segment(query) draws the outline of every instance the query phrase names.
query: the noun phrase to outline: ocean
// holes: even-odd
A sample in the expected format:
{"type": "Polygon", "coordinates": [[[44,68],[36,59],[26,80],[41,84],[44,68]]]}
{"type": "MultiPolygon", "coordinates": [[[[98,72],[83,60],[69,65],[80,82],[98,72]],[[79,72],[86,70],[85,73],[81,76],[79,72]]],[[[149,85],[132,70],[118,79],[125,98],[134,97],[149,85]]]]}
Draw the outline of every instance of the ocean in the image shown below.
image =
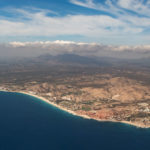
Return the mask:
{"type": "Polygon", "coordinates": [[[26,95],[18,93],[0,92],[0,150],[150,150],[150,129],[144,129],[121,123],[103,122],[99,122],[94,120],[84,119],[80,117],[72,115],[53,106],[39,99],[26,95]]]}

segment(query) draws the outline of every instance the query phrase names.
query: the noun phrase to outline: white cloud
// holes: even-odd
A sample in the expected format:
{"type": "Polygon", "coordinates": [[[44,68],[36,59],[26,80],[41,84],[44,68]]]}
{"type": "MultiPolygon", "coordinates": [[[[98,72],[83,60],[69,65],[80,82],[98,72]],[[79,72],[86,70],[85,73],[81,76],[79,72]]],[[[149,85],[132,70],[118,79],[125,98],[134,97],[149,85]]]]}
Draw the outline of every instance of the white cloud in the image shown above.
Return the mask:
{"type": "MultiPolygon", "coordinates": [[[[144,30],[142,26],[137,24],[139,24],[139,18],[137,18],[134,22],[131,17],[129,21],[133,24],[128,24],[128,23],[113,17],[105,15],[94,15],[90,16],[86,15],[68,15],[63,17],[59,17],[55,16],[56,17],[47,16],[47,12],[44,11],[32,12],[17,9],[16,11],[22,15],[22,18],[16,19],[14,17],[14,20],[7,18],[0,19],[0,36],[47,36],[68,35],[79,35],[93,37],[111,36],[115,35],[134,34],[140,33],[144,30]]],[[[150,23],[149,24],[149,19],[144,19],[143,17],[143,22],[142,24],[147,27],[150,23]]]]}
{"type": "Polygon", "coordinates": [[[132,46],[120,46],[106,45],[94,43],[78,43],[70,41],[53,41],[55,42],[49,41],[44,41],[46,42],[39,41],[36,42],[13,42],[5,44],[0,44],[0,54],[1,52],[0,58],[11,57],[35,57],[41,55],[48,54],[55,55],[67,53],[74,54],[76,54],[84,56],[88,56],[105,57],[124,58],[134,59],[135,58],[141,58],[150,57],[150,45],[132,46]]]}
{"type": "Polygon", "coordinates": [[[143,0],[105,0],[105,4],[99,3],[94,2],[94,0],[90,0],[90,4],[88,0],[80,1],[82,0],[71,0],[70,2],[76,5],[77,5],[93,9],[106,12],[111,14],[108,16],[114,15],[118,20],[127,24],[127,26],[133,26],[134,28],[142,26],[144,23],[144,26],[145,28],[149,26],[150,20],[150,0],[147,0],[146,2],[143,0]]]}
{"type": "Polygon", "coordinates": [[[76,5],[78,5],[80,6],[94,9],[108,12],[112,14],[119,15],[123,14],[121,15],[127,14],[129,13],[130,15],[132,14],[128,12],[128,9],[129,10],[133,12],[135,12],[139,15],[144,15],[150,17],[150,0],[145,0],[147,1],[143,0],[105,0],[105,2],[104,4],[96,2],[93,1],[95,0],[83,0],[85,1],[77,0],[70,0],[70,2],[76,5]]]}
{"type": "Polygon", "coordinates": [[[57,13],[49,10],[38,9],[34,8],[30,9],[9,9],[7,13],[18,14],[12,18],[0,16],[0,36],[2,40],[4,36],[5,37],[26,37],[30,36],[31,37],[49,37],[76,35],[84,37],[87,39],[98,39],[95,41],[101,41],[101,39],[106,39],[104,43],[109,43],[110,41],[114,41],[114,43],[119,43],[120,39],[122,42],[120,43],[125,43],[126,41],[130,41],[128,37],[132,37],[135,41],[134,43],[143,43],[150,40],[150,36],[145,36],[144,31],[148,29],[149,31],[150,21],[150,11],[149,6],[150,0],[143,4],[143,0],[106,0],[104,4],[96,3],[92,0],[70,0],[71,3],[85,7],[94,9],[106,12],[113,15],[75,15],[57,16],[57,13]],[[124,9],[135,11],[136,13],[143,14],[145,13],[145,16],[133,15],[124,9]],[[54,16],[48,15],[49,13],[54,14],[54,16]]]}
{"type": "Polygon", "coordinates": [[[143,0],[118,0],[118,3],[117,4],[122,8],[124,8],[131,11],[135,12],[139,15],[142,15],[150,17],[150,9],[149,5],[150,1],[148,0],[146,2],[143,0]]]}
{"type": "Polygon", "coordinates": [[[70,0],[71,3],[85,7],[94,8],[95,7],[95,3],[94,5],[93,0],[85,0],[85,2],[84,2],[77,0],[70,0]]]}

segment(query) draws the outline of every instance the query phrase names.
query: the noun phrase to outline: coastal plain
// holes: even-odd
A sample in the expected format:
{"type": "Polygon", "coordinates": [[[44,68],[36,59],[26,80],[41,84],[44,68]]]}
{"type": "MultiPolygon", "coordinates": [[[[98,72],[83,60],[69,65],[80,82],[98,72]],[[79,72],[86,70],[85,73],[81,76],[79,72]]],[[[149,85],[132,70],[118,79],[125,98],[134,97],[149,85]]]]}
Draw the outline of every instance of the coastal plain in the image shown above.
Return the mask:
{"type": "Polygon", "coordinates": [[[20,92],[31,95],[36,96],[49,102],[59,108],[69,112],[83,117],[95,119],[101,121],[107,121],[122,122],[131,124],[139,127],[143,127],[150,128],[150,71],[147,63],[145,64],[140,64],[136,62],[131,62],[126,60],[122,61],[115,61],[113,60],[108,62],[103,59],[100,61],[94,61],[90,58],[81,59],[85,61],[80,62],[80,56],[74,55],[63,55],[55,57],[47,56],[43,56],[35,58],[28,60],[18,60],[10,62],[0,62],[0,90],[14,92],[20,92]],[[73,57],[75,61],[68,59],[69,57],[73,57]]]}

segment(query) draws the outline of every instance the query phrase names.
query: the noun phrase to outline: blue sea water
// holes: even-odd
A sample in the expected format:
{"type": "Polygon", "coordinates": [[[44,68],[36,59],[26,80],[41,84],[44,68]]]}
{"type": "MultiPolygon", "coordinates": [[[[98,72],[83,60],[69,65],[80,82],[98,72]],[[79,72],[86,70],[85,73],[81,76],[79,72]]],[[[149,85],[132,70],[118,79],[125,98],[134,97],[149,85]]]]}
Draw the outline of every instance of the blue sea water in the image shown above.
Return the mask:
{"type": "Polygon", "coordinates": [[[150,129],[143,129],[132,126],[126,124],[118,123],[99,122],[92,120],[84,119],[80,117],[74,116],[56,108],[36,98],[27,95],[16,93],[0,92],[0,150],[150,150],[150,129]]]}

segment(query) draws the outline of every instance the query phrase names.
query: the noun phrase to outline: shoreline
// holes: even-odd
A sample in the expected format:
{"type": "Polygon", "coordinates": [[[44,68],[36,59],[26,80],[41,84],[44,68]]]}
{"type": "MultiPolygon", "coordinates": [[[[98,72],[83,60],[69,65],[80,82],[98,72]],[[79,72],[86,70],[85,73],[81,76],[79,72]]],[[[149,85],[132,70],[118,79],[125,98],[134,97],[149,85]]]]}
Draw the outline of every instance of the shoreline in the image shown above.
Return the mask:
{"type": "Polygon", "coordinates": [[[147,127],[139,124],[133,123],[129,121],[119,121],[111,120],[107,120],[92,118],[86,115],[82,115],[78,114],[73,111],[58,105],[59,104],[54,103],[43,97],[35,94],[30,93],[23,91],[8,91],[4,90],[4,91],[1,90],[0,92],[7,92],[18,93],[34,97],[39,99],[40,100],[45,102],[57,108],[66,112],[75,116],[81,117],[85,119],[89,119],[94,120],[101,122],[110,122],[117,123],[121,123],[133,126],[139,128],[143,128],[147,129],[150,128],[150,127],[147,127]]]}
{"type": "Polygon", "coordinates": [[[67,112],[73,115],[81,117],[87,119],[93,119],[85,115],[80,115],[75,113],[75,112],[63,107],[56,104],[52,102],[41,96],[29,93],[21,91],[17,92],[14,93],[19,93],[31,96],[39,99],[57,108],[67,112]]]}

